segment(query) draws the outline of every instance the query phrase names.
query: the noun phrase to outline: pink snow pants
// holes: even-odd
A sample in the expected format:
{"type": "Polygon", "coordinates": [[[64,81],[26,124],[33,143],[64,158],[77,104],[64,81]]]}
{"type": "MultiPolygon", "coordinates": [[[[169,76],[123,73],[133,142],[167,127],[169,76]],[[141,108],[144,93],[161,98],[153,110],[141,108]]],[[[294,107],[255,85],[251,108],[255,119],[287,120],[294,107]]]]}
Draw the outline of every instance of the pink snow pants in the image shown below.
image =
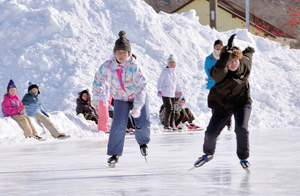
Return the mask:
{"type": "Polygon", "coordinates": [[[108,122],[109,118],[109,114],[108,110],[109,110],[111,103],[111,101],[112,100],[108,101],[108,106],[104,106],[103,103],[103,101],[99,101],[99,107],[97,109],[99,118],[98,119],[98,131],[104,131],[102,132],[108,133],[109,131],[108,122]]]}

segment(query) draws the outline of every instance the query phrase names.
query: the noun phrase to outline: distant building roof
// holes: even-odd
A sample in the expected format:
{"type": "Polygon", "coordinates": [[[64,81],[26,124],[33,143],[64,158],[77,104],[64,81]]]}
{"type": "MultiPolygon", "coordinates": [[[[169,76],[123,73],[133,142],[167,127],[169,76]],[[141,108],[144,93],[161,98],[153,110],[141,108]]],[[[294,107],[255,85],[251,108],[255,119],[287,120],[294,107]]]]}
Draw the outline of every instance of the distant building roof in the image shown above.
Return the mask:
{"type": "MultiPolygon", "coordinates": [[[[287,35],[285,32],[271,24],[265,21],[259,17],[251,13],[249,13],[250,26],[251,25],[255,27],[269,35],[273,36],[274,37],[281,37],[293,39],[297,39],[291,35],[287,35]],[[263,27],[267,27],[268,28],[263,28],[263,27]]],[[[245,10],[234,3],[230,1],[226,0],[218,0],[218,7],[226,11],[231,14],[232,14],[233,17],[236,17],[244,21],[246,21],[245,14],[246,14],[245,10]]],[[[191,0],[172,11],[171,13],[174,13],[191,3],[196,0],[191,0]]]]}

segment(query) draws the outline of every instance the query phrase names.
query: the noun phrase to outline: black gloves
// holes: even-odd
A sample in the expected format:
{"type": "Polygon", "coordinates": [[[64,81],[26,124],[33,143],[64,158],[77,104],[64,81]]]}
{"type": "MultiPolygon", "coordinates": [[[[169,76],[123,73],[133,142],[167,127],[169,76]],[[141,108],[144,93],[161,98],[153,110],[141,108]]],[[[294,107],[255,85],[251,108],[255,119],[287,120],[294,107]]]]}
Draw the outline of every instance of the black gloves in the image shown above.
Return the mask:
{"type": "Polygon", "coordinates": [[[226,48],[226,52],[232,53],[233,47],[233,42],[236,35],[237,34],[234,34],[229,38],[228,43],[226,48]]]}
{"type": "Polygon", "coordinates": [[[255,49],[249,46],[246,48],[245,49],[243,52],[243,54],[247,53],[251,52],[249,53],[254,53],[255,51],[255,49]]]}

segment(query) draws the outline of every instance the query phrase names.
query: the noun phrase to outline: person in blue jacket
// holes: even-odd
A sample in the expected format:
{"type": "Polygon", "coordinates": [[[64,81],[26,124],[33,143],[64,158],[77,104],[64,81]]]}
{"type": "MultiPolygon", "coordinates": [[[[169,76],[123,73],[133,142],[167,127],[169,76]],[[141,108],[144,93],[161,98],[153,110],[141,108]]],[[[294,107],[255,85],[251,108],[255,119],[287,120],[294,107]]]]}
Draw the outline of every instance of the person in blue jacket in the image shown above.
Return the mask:
{"type": "MultiPolygon", "coordinates": [[[[206,88],[210,90],[215,84],[215,82],[211,77],[210,73],[211,69],[216,63],[217,61],[220,57],[220,52],[223,46],[223,42],[219,39],[214,42],[214,49],[212,53],[210,55],[206,57],[205,62],[205,67],[204,65],[205,71],[208,77],[207,82],[207,86],[206,88]]],[[[230,119],[227,124],[228,130],[232,129],[231,128],[231,119],[230,119]]]]}
{"type": "Polygon", "coordinates": [[[208,77],[207,84],[207,89],[211,89],[211,87],[215,85],[215,81],[211,78],[210,72],[211,68],[215,65],[217,61],[220,57],[220,52],[223,46],[223,42],[219,39],[214,42],[214,49],[212,53],[208,56],[206,57],[205,62],[205,67],[204,65],[205,71],[208,77]]]}
{"type": "Polygon", "coordinates": [[[25,94],[22,100],[22,102],[25,107],[25,111],[27,116],[34,116],[37,120],[39,124],[42,124],[47,128],[54,138],[63,139],[69,138],[70,136],[60,132],[56,127],[51,121],[48,114],[43,110],[41,103],[38,98],[38,94],[40,94],[39,90],[38,85],[31,82],[29,82],[28,93],[25,94]]]}

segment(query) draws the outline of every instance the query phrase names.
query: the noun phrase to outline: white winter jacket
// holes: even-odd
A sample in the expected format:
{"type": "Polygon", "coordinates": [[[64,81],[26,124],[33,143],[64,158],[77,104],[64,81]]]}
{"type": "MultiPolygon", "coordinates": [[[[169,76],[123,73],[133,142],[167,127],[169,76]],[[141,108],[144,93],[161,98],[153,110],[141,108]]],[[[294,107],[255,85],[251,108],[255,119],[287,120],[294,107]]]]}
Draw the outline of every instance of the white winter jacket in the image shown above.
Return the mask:
{"type": "Polygon", "coordinates": [[[163,97],[170,97],[174,98],[176,92],[181,92],[180,81],[179,75],[175,69],[176,68],[172,68],[166,67],[162,72],[158,80],[157,88],[159,92],[160,90],[163,97]]]}

